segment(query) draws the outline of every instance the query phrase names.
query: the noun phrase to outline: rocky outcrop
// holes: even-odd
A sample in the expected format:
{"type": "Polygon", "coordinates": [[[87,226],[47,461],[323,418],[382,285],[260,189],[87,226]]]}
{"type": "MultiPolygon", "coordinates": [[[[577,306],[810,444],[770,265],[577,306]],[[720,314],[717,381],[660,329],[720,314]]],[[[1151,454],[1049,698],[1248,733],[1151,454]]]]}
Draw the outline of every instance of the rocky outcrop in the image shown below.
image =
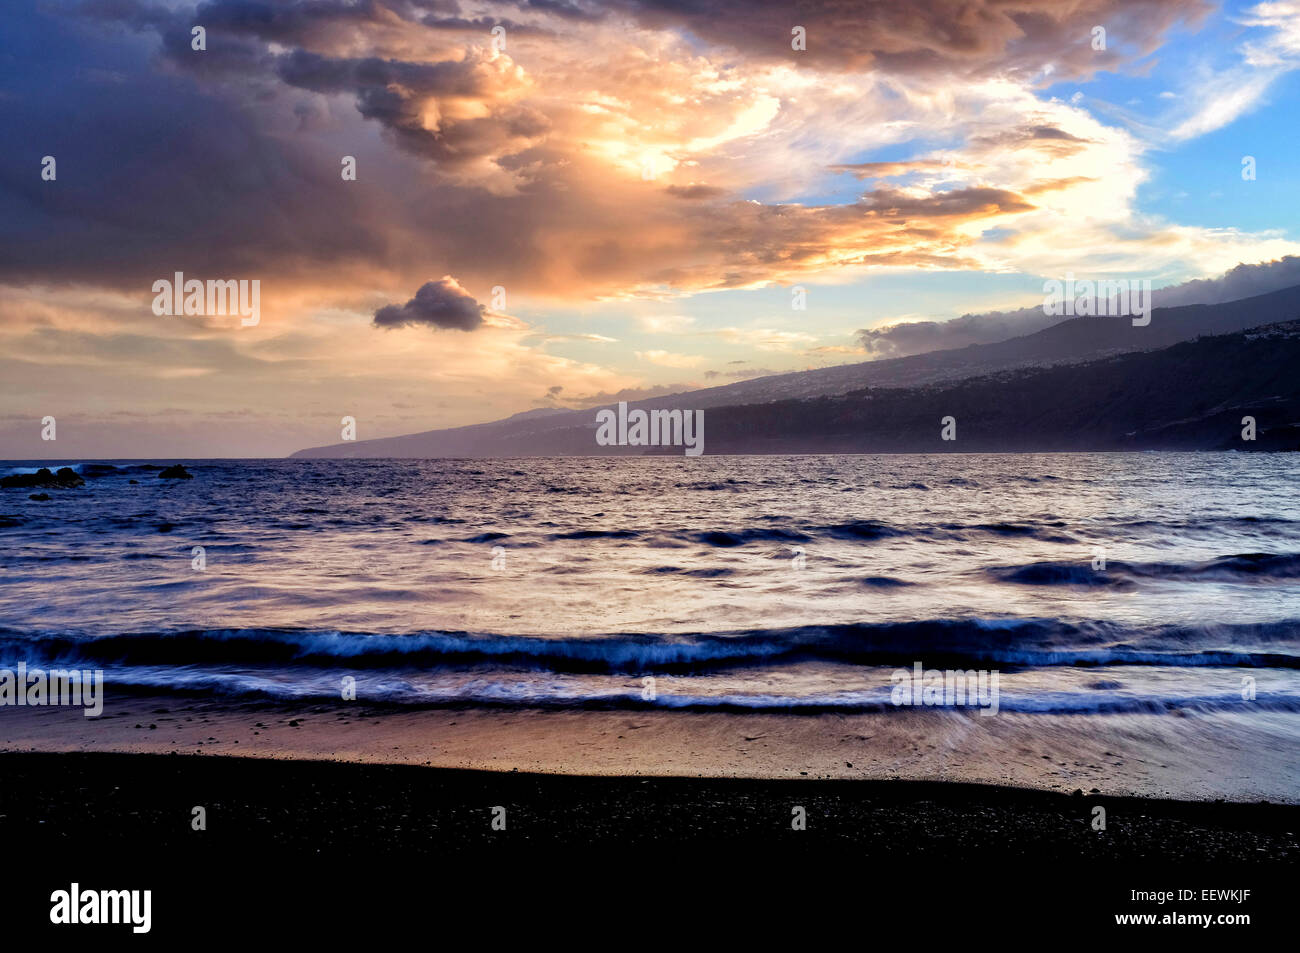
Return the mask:
{"type": "Polygon", "coordinates": [[[0,488],[26,488],[59,489],[72,488],[84,486],[85,480],[68,467],[62,467],[56,472],[51,472],[49,468],[40,468],[36,473],[16,474],[0,478],[0,488]]]}

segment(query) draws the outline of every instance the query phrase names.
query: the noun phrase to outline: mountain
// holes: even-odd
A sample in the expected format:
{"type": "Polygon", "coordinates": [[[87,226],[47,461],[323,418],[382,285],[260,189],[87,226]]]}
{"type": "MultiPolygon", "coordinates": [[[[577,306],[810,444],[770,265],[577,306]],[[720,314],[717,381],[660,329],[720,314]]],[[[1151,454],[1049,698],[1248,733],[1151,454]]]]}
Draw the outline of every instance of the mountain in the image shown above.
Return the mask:
{"type": "MultiPolygon", "coordinates": [[[[809,408],[814,401],[830,401],[820,411],[846,413],[842,404],[873,401],[874,439],[901,450],[912,446],[898,430],[896,447],[886,437],[880,415],[896,412],[898,421],[914,421],[910,408],[943,394],[948,408],[938,416],[968,414],[967,407],[985,408],[998,389],[1010,395],[1034,392],[1050,406],[1060,403],[1060,397],[1045,390],[1053,385],[1075,387],[1103,401],[1093,412],[1101,418],[1112,411],[1088,380],[1108,377],[1116,359],[1138,360],[1208,334],[1254,342],[1240,331],[1300,318],[1300,286],[1227,303],[1154,309],[1149,326],[1135,327],[1128,318],[1076,317],[1031,334],[1005,341],[906,357],[784,374],[636,402],[630,409],[709,409],[705,452],[790,452],[795,445],[825,451],[866,447],[841,432],[827,432],[809,408]],[[779,431],[774,422],[789,417],[812,427],[804,436],[779,431]]],[[[594,436],[596,409],[577,411],[531,411],[492,423],[301,450],[294,457],[466,457],[644,452],[643,448],[596,447],[594,436]]],[[[1181,395],[1189,413],[1195,402],[1185,393],[1188,381],[1202,383],[1201,376],[1165,380],[1175,394],[1160,395],[1159,406],[1181,395]]],[[[1038,430],[1034,439],[1046,443],[1018,449],[1083,448],[1076,440],[1038,430]]],[[[1239,379],[1242,399],[1260,399],[1248,374],[1239,379]]],[[[1101,420],[1079,433],[1097,441],[1107,432],[1101,420]]],[[[974,437],[963,428],[961,445],[928,449],[973,449],[963,438],[974,437]]],[[[985,435],[990,447],[1002,448],[992,433],[985,435]]],[[[1207,368],[1209,378],[1222,376],[1207,368]]]]}
{"type": "Polygon", "coordinates": [[[1016,370],[912,389],[864,389],[839,396],[715,409],[707,414],[706,446],[709,453],[1058,451],[1081,450],[1300,450],[1300,321],[1290,321],[1230,334],[1204,337],[1158,350],[1129,353],[1080,364],[1016,370]],[[957,440],[941,440],[941,419],[955,417],[957,440]],[[1242,440],[1243,417],[1255,418],[1256,440],[1242,440]]]}

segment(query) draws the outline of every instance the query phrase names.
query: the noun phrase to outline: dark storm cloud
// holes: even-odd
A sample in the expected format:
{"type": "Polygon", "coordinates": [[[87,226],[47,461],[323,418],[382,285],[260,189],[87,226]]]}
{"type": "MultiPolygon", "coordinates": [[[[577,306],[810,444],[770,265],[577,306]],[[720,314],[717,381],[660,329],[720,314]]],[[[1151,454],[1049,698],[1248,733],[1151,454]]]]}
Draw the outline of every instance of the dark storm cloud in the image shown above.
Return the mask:
{"type": "MultiPolygon", "coordinates": [[[[187,78],[156,72],[148,62],[150,42],[129,34],[98,43],[75,25],[6,13],[15,36],[13,74],[3,83],[12,95],[0,99],[0,118],[12,147],[0,151],[0,282],[69,281],[148,290],[148,282],[179,269],[203,277],[262,277],[273,266],[266,249],[276,249],[277,266],[380,258],[388,247],[361,189],[339,189],[338,157],[313,154],[307,143],[287,138],[270,139],[239,103],[202,94],[187,78]],[[38,173],[43,155],[56,157],[58,179],[46,183],[38,173]],[[22,43],[27,30],[41,42],[22,43]]],[[[290,114],[292,102],[267,103],[268,115],[290,114]]]]}
{"type": "MultiPolygon", "coordinates": [[[[429,273],[449,272],[472,284],[582,295],[661,285],[684,289],[743,287],[785,278],[797,269],[858,265],[976,267],[965,253],[971,221],[1032,208],[1025,192],[970,187],[925,195],[882,189],[847,205],[773,205],[726,200],[709,185],[684,184],[643,194],[598,158],[564,138],[565,112],[557,112],[557,133],[529,102],[551,107],[545,81],[486,51],[486,35],[467,45],[420,26],[420,18],[462,16],[455,3],[217,0],[187,12],[130,0],[91,0],[72,18],[33,6],[6,13],[13,63],[1,63],[0,118],[14,147],[0,151],[0,283],[79,283],[144,291],[177,269],[201,278],[263,278],[266,294],[299,280],[329,301],[332,288],[410,288],[429,273]],[[191,51],[189,29],[196,18],[208,23],[208,51],[191,51]],[[40,181],[40,157],[58,157],[58,182],[40,181]],[[340,157],[357,156],[358,179],[340,181],[340,157]]],[[[611,30],[620,10],[712,30],[706,19],[742,8],[709,2],[611,7],[611,30]]],[[[502,7],[520,17],[598,18],[599,5],[533,2],[502,7]]],[[[864,10],[865,25],[884,21],[876,4],[794,6],[822,26],[864,10]]],[[[933,21],[939,5],[930,0],[915,7],[915,22],[890,20],[894,47],[933,21]]],[[[741,47],[754,38],[747,16],[728,20],[741,47]]],[[[1034,141],[1070,143],[1044,129],[1029,128],[1034,141]]],[[[865,43],[866,25],[843,38],[848,46],[865,43]]],[[[781,7],[759,3],[755,16],[773,18],[781,7]]],[[[1081,11],[1105,10],[1107,4],[1082,0],[1081,11]]],[[[1137,10],[1165,9],[1169,4],[1135,3],[1137,10]]],[[[369,312],[373,302],[339,304],[369,312]]]]}
{"type": "Polygon", "coordinates": [[[412,152],[446,164],[465,163],[506,152],[544,134],[550,124],[540,112],[528,106],[505,104],[492,106],[491,115],[456,121],[443,120],[430,129],[425,112],[441,98],[470,99],[490,104],[497,98],[508,80],[476,56],[428,64],[373,59],[334,59],[299,49],[278,59],[277,74],[286,84],[324,94],[346,93],[355,97],[356,107],[363,117],[377,121],[397,137],[397,141],[412,152]]]}
{"type": "Polygon", "coordinates": [[[244,35],[284,45],[346,48],[358,30],[370,32],[389,30],[410,35],[420,27],[447,32],[462,32],[485,35],[495,26],[503,26],[510,35],[548,35],[551,31],[507,18],[487,16],[464,17],[456,2],[421,2],[417,0],[359,0],[303,0],[299,2],[270,2],[266,0],[210,0],[199,5],[192,18],[194,22],[223,33],[244,35]]]}
{"type": "Polygon", "coordinates": [[[466,32],[485,42],[493,26],[505,26],[508,33],[537,34],[547,31],[506,19],[458,17],[456,4],[424,4],[402,0],[353,4],[337,0],[315,0],[275,4],[253,0],[211,0],[192,11],[167,11],[131,0],[91,0],[80,8],[85,17],[159,35],[167,61],[183,72],[244,87],[245,95],[257,104],[274,97],[281,84],[325,95],[351,95],[359,114],[384,126],[406,150],[452,167],[517,152],[545,133],[550,123],[533,107],[506,102],[518,78],[510,64],[499,64],[482,49],[462,50],[457,40],[441,41],[440,62],[410,62],[395,56],[350,57],[339,52],[354,49],[360,37],[377,49],[404,49],[445,31],[466,32]],[[483,114],[455,119],[440,108],[442,98],[481,103],[483,114]],[[206,51],[193,50],[191,30],[197,23],[206,29],[206,51]]]}
{"type": "Polygon", "coordinates": [[[894,73],[942,72],[975,75],[1021,71],[1036,75],[1048,62],[1057,65],[1056,77],[1077,78],[1117,66],[1157,48],[1165,32],[1180,22],[1198,23],[1213,7],[1203,0],[895,0],[701,0],[614,0],[615,4],[649,26],[683,29],[710,43],[736,48],[742,53],[782,59],[814,69],[876,69],[894,73]],[[807,49],[801,53],[791,50],[791,28],[799,25],[807,30],[807,49]],[[1091,29],[1098,24],[1107,30],[1107,51],[1092,50],[1091,29]]]}
{"type": "MultiPolygon", "coordinates": [[[[366,136],[348,135],[336,118],[327,123],[323,101],[305,86],[357,93],[358,108],[392,127],[400,138],[414,106],[383,91],[386,83],[428,93],[472,94],[493,83],[462,64],[423,64],[272,54],[258,42],[210,30],[206,54],[189,50],[189,17],[130,0],[99,0],[77,7],[78,19],[35,8],[6,13],[9,56],[0,63],[0,117],[13,148],[0,149],[0,283],[81,283],[146,292],[152,281],[179,270],[200,278],[248,277],[311,280],[324,266],[332,278],[396,271],[455,254],[461,263],[480,258],[485,249],[511,247],[509,216],[483,212],[502,200],[425,182],[414,196],[404,184],[414,180],[415,163],[366,136]],[[344,153],[357,154],[361,171],[355,182],[342,182],[339,163],[344,153]],[[285,130],[326,129],[339,140],[284,135],[285,130]],[[57,158],[57,181],[40,179],[43,155],[57,158]],[[278,74],[280,67],[305,89],[287,86],[278,74]],[[158,36],[169,67],[157,66],[158,36]]],[[[536,123],[526,110],[505,117],[452,124],[432,146],[411,129],[412,150],[456,163],[536,123]]]]}
{"type": "Polygon", "coordinates": [[[377,310],[373,319],[373,326],[387,329],[422,326],[465,331],[473,331],[481,325],[484,308],[450,276],[445,276],[439,280],[427,282],[418,290],[414,297],[401,306],[390,305],[377,310]]]}
{"type": "Polygon", "coordinates": [[[595,22],[605,18],[606,11],[599,2],[576,3],[563,0],[516,0],[515,4],[521,11],[537,11],[557,16],[569,20],[585,22],[595,22]]]}

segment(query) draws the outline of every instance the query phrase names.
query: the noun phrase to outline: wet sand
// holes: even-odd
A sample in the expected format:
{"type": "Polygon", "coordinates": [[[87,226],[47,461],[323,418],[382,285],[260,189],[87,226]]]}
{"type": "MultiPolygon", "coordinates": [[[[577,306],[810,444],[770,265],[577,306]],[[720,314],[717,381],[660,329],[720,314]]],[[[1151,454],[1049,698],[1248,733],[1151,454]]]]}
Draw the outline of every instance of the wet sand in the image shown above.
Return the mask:
{"type": "Polygon", "coordinates": [[[55,751],[199,754],[597,776],[903,780],[965,782],[1056,791],[1193,800],[1296,802],[1300,797],[1300,752],[1293,743],[1300,715],[1287,713],[1067,716],[1000,714],[991,718],[957,711],[906,711],[880,715],[793,715],[677,712],[383,708],[356,703],[314,704],[227,703],[183,697],[109,695],[103,715],[93,719],[72,708],[0,708],[0,751],[55,751]]]}

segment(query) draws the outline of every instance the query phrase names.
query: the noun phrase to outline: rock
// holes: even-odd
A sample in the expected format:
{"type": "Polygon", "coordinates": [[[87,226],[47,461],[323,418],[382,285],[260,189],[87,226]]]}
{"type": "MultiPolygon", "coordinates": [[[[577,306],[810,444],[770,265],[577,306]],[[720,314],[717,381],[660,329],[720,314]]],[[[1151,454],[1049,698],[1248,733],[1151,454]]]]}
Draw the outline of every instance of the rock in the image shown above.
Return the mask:
{"type": "Polygon", "coordinates": [[[132,485],[138,485],[140,481],[133,479],[132,479],[127,482],[132,485]]]}
{"type": "Polygon", "coordinates": [[[193,475],[187,471],[183,465],[177,464],[161,470],[158,474],[159,478],[176,479],[192,479],[193,475]]]}
{"type": "Polygon", "coordinates": [[[41,502],[50,500],[50,496],[45,493],[39,493],[37,494],[30,494],[28,499],[35,501],[39,501],[41,502]]]}
{"type": "Polygon", "coordinates": [[[62,467],[55,473],[43,467],[33,474],[15,474],[0,478],[0,488],[31,488],[58,489],[84,486],[85,481],[69,467],[62,467]]]}

